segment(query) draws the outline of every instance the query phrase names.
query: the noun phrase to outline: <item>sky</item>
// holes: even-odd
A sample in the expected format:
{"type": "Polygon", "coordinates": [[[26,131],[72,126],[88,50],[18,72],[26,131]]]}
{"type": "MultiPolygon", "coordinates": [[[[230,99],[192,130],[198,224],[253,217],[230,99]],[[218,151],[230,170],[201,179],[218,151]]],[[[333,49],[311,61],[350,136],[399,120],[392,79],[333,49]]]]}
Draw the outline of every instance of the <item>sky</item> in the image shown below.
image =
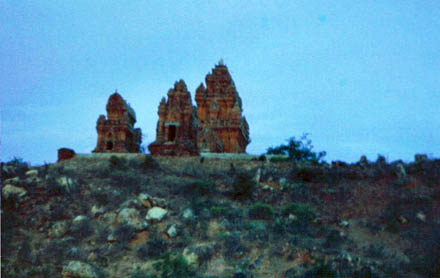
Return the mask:
{"type": "Polygon", "coordinates": [[[184,79],[194,100],[195,90],[221,58],[228,67],[243,102],[243,114],[249,123],[251,142],[246,149],[249,154],[262,154],[269,147],[285,143],[288,138],[309,133],[316,151],[327,151],[326,160],[358,161],[361,154],[374,161],[380,153],[390,161],[400,159],[412,162],[415,153],[425,153],[432,157],[440,157],[440,1],[373,0],[369,1],[340,0],[336,1],[240,1],[222,0],[218,1],[110,0],[68,0],[26,1],[4,0],[0,2],[0,160],[5,162],[16,156],[34,164],[56,162],[58,148],[69,147],[80,153],[90,153],[97,142],[96,121],[100,114],[105,114],[106,99],[117,89],[137,113],[137,124],[144,133],[143,145],[155,141],[158,104],[177,80],[184,79]]]}

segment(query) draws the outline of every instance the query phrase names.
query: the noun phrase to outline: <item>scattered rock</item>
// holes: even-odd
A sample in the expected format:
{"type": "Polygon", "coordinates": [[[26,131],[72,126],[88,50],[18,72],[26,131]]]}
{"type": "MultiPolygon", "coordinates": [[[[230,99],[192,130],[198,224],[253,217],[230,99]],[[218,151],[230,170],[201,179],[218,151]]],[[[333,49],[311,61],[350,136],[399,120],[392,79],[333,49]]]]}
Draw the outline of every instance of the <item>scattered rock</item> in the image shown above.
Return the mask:
{"type": "Polygon", "coordinates": [[[404,224],[408,223],[407,217],[406,219],[402,214],[400,217],[399,215],[398,221],[399,219],[400,223],[404,224]]]}
{"type": "Polygon", "coordinates": [[[20,201],[22,197],[26,195],[27,193],[27,192],[24,188],[18,187],[9,184],[2,188],[2,194],[4,199],[7,199],[11,197],[15,198],[20,201]]]}
{"type": "Polygon", "coordinates": [[[72,178],[64,176],[62,176],[56,179],[56,180],[60,186],[62,186],[68,194],[69,193],[74,191],[77,189],[78,185],[72,178]]]}
{"type": "Polygon", "coordinates": [[[426,220],[426,215],[422,212],[421,211],[416,214],[416,218],[423,222],[427,221],[426,220]]]}
{"type": "Polygon", "coordinates": [[[107,241],[110,242],[115,242],[116,240],[116,239],[113,233],[110,233],[107,237],[107,241]]]}
{"type": "Polygon", "coordinates": [[[146,220],[149,220],[160,221],[165,217],[168,212],[168,211],[162,208],[158,207],[154,207],[150,209],[149,209],[147,214],[146,216],[146,220]]]}
{"type": "Polygon", "coordinates": [[[183,213],[183,217],[184,219],[188,219],[194,217],[194,213],[193,213],[192,209],[188,208],[186,209],[185,209],[183,213]]]}
{"type": "Polygon", "coordinates": [[[398,178],[402,180],[406,180],[407,176],[407,175],[404,165],[401,163],[397,163],[396,166],[397,170],[397,174],[398,178]]]}
{"type": "Polygon", "coordinates": [[[272,186],[267,185],[263,185],[262,188],[262,190],[267,191],[274,191],[274,188],[270,187],[272,186]]]}
{"type": "Polygon", "coordinates": [[[256,173],[255,180],[256,183],[259,183],[261,179],[261,168],[258,168],[256,173]]]}
{"type": "Polygon", "coordinates": [[[283,189],[288,187],[288,183],[287,179],[283,177],[284,178],[280,178],[279,181],[280,188],[283,189]]]}
{"type": "Polygon", "coordinates": [[[106,209],[105,207],[98,207],[97,205],[93,205],[91,209],[91,213],[92,217],[96,217],[105,213],[106,209]]]}
{"type": "Polygon", "coordinates": [[[189,246],[184,249],[183,254],[183,255],[188,262],[190,264],[194,263],[198,263],[199,265],[207,261],[209,261],[214,254],[217,248],[218,247],[216,242],[210,242],[208,243],[201,243],[189,246]]]}
{"type": "Polygon", "coordinates": [[[77,216],[73,219],[74,224],[75,223],[76,223],[88,220],[89,218],[87,216],[83,215],[79,215],[77,216]]]}
{"type": "Polygon", "coordinates": [[[340,222],[339,225],[339,226],[343,227],[347,227],[351,224],[347,221],[344,220],[340,222]]]}
{"type": "Polygon", "coordinates": [[[138,231],[146,229],[148,227],[148,223],[142,219],[142,218],[138,210],[134,208],[123,208],[119,213],[117,219],[120,224],[126,224],[133,227],[134,228],[138,231]]]}
{"type": "Polygon", "coordinates": [[[140,209],[143,207],[141,202],[137,199],[133,198],[134,199],[129,199],[127,200],[123,203],[120,206],[121,209],[127,208],[131,208],[140,209]]]}
{"type": "Polygon", "coordinates": [[[69,224],[66,222],[57,222],[52,225],[48,232],[49,237],[54,238],[60,238],[66,234],[69,228],[69,224]]]}
{"type": "Polygon", "coordinates": [[[177,235],[177,226],[176,224],[172,224],[167,230],[166,232],[169,237],[172,238],[176,237],[177,235]]]}
{"type": "Polygon", "coordinates": [[[16,177],[12,178],[4,180],[4,184],[18,185],[20,183],[20,179],[19,177],[16,177]]]}
{"type": "Polygon", "coordinates": [[[153,197],[147,193],[140,193],[138,197],[139,200],[142,204],[144,206],[147,208],[158,207],[165,208],[166,206],[166,200],[162,198],[154,197],[153,197]]]}
{"type": "Polygon", "coordinates": [[[38,170],[34,169],[30,169],[32,170],[29,170],[25,173],[26,177],[37,177],[38,175],[38,170]]]}
{"type": "Polygon", "coordinates": [[[63,267],[62,273],[62,277],[65,278],[97,278],[100,276],[99,275],[96,269],[89,264],[83,262],[77,261],[70,261],[68,264],[63,267]]]}
{"type": "Polygon", "coordinates": [[[93,262],[97,261],[98,258],[95,252],[91,252],[88,256],[87,259],[88,261],[93,262]]]}

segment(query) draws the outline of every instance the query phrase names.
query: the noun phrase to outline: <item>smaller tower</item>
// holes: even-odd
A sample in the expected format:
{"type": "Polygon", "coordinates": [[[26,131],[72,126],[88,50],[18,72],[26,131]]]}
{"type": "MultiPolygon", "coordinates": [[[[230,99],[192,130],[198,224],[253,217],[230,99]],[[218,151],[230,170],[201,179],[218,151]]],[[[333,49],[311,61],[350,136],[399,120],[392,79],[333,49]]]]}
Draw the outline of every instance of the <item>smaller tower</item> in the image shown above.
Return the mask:
{"type": "Polygon", "coordinates": [[[152,155],[174,155],[179,156],[194,155],[198,154],[196,143],[197,129],[196,110],[194,106],[192,105],[191,96],[184,81],[180,80],[174,84],[174,88],[169,90],[167,95],[168,99],[164,98],[160,101],[158,112],[159,118],[156,131],[156,140],[148,146],[149,150],[152,155]]]}
{"type": "Polygon", "coordinates": [[[141,137],[141,128],[133,128],[136,121],[136,116],[134,111],[126,101],[115,91],[109,98],[106,106],[107,114],[107,118],[103,115],[99,116],[96,127],[98,135],[97,145],[93,152],[98,153],[135,153],[140,151],[141,137]]]}

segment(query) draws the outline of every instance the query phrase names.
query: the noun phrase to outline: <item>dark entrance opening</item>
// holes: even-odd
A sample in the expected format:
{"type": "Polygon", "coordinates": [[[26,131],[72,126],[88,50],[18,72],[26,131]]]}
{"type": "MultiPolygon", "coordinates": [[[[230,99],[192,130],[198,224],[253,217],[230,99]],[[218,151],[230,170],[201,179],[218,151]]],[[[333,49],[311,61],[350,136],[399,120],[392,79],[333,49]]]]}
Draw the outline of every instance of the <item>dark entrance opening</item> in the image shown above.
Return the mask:
{"type": "Polygon", "coordinates": [[[106,149],[108,150],[112,150],[113,148],[113,142],[110,141],[106,143],[106,149]]]}
{"type": "Polygon", "coordinates": [[[170,125],[168,131],[168,141],[174,141],[176,136],[176,126],[172,125],[170,125]]]}

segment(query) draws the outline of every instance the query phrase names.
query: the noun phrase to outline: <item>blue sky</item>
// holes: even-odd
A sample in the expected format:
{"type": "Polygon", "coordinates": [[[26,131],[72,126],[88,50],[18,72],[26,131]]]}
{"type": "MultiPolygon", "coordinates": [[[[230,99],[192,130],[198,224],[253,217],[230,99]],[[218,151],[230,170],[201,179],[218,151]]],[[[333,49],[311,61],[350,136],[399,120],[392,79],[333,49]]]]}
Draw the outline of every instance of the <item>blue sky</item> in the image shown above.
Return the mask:
{"type": "Polygon", "coordinates": [[[440,156],[440,119],[438,115],[440,98],[440,2],[434,1],[153,1],[146,0],[118,1],[55,1],[19,1],[8,0],[0,2],[0,103],[1,112],[0,159],[4,161],[16,156],[36,164],[55,161],[57,148],[69,147],[78,152],[91,152],[97,140],[95,125],[99,114],[104,114],[107,98],[116,88],[137,112],[137,125],[145,133],[144,144],[154,141],[158,104],[176,80],[184,79],[193,97],[197,87],[219,59],[223,58],[231,73],[243,102],[244,114],[249,122],[252,141],[247,150],[253,154],[263,153],[269,146],[284,143],[287,138],[309,132],[317,151],[327,150],[326,160],[356,161],[364,154],[374,161],[379,153],[391,160],[401,159],[411,162],[415,153],[426,153],[434,157],[440,156]]]}

